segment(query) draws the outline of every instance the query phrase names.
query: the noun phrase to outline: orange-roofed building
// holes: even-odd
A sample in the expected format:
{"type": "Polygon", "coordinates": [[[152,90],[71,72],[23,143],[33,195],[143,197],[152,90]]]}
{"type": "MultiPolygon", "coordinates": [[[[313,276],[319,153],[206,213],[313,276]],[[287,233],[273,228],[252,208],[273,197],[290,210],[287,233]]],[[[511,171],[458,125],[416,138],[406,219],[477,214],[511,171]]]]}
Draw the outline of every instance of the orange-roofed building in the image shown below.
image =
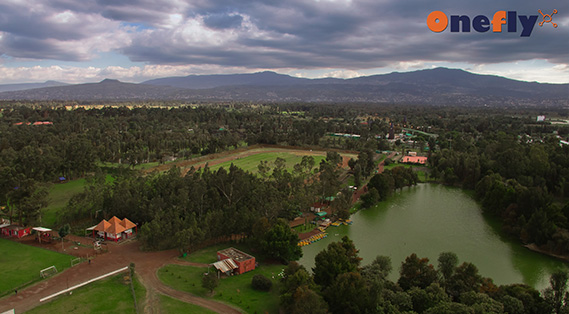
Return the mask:
{"type": "Polygon", "coordinates": [[[131,237],[133,232],[133,227],[135,233],[137,232],[137,228],[136,224],[135,224],[126,218],[124,218],[121,222],[120,224],[125,228],[125,231],[123,232],[125,236],[125,238],[127,238],[131,237]]]}
{"type": "Polygon", "coordinates": [[[119,219],[115,216],[113,216],[110,220],[109,218],[109,223],[112,224],[120,224],[121,220],[119,219]]]}
{"type": "Polygon", "coordinates": [[[109,221],[103,220],[96,226],[92,229],[93,231],[93,237],[95,237],[95,230],[98,236],[103,238],[107,240],[112,240],[117,241],[131,237],[133,233],[132,228],[134,227],[136,231],[136,225],[126,218],[121,220],[114,215],[109,221]]]}
{"type": "Polygon", "coordinates": [[[93,231],[93,237],[95,237],[95,232],[97,232],[97,236],[104,238],[105,238],[105,231],[110,225],[110,223],[104,219],[92,229],[93,231]]]}
{"type": "Polygon", "coordinates": [[[428,158],[427,157],[419,156],[403,156],[401,160],[402,163],[422,164],[426,164],[428,158]]]}

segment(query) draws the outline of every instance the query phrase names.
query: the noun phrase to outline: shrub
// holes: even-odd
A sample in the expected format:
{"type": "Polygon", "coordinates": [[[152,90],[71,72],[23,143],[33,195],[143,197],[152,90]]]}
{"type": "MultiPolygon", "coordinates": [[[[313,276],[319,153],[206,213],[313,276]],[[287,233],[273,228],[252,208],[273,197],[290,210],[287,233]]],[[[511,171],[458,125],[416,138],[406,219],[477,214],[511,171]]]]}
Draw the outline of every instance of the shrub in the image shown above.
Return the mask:
{"type": "Polygon", "coordinates": [[[264,291],[269,291],[272,285],[272,281],[268,278],[265,276],[261,274],[257,274],[252,277],[252,285],[254,289],[264,291]]]}

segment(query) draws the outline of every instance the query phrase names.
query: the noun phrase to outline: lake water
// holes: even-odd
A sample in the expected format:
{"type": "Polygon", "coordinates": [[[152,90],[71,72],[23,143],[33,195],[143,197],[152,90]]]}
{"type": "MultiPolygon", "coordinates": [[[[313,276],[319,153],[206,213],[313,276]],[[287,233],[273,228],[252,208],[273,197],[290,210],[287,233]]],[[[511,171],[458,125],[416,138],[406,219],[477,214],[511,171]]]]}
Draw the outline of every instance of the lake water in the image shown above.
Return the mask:
{"type": "Polygon", "coordinates": [[[327,229],[328,237],[303,248],[303,257],[299,262],[310,270],[314,265],[314,257],[330,243],[334,241],[340,241],[342,236],[346,235],[350,237],[360,251],[359,256],[363,258],[362,265],[368,264],[378,255],[385,255],[391,257],[393,269],[389,279],[398,280],[400,264],[408,256],[415,252],[420,257],[428,257],[433,265],[437,267],[437,258],[441,252],[451,251],[457,254],[460,262],[472,262],[477,266],[482,276],[492,278],[497,285],[516,283],[525,283],[541,291],[549,285],[549,275],[557,269],[568,269],[567,264],[558,260],[526,249],[520,243],[504,236],[497,221],[483,216],[480,206],[463,190],[435,184],[420,184],[396,193],[389,199],[372,208],[356,212],[351,218],[353,224],[349,226],[331,227],[327,229]]]}

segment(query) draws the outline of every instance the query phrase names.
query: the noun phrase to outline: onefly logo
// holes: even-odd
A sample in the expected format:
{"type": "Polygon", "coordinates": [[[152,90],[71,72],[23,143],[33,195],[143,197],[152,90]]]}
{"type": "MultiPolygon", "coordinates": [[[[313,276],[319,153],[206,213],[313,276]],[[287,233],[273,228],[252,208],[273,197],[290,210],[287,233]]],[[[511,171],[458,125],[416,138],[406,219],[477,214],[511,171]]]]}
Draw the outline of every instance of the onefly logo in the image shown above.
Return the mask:
{"type": "MultiPolygon", "coordinates": [[[[471,20],[469,16],[465,15],[450,15],[450,32],[470,32],[471,27],[478,32],[488,32],[492,27],[492,32],[501,34],[503,25],[507,25],[507,32],[512,33],[517,32],[517,21],[519,20],[522,27],[520,37],[529,37],[533,30],[539,16],[537,15],[518,15],[516,11],[496,11],[491,20],[487,16],[481,15],[477,15],[471,20]]],[[[430,30],[434,32],[441,32],[445,30],[449,23],[449,19],[445,13],[441,11],[432,11],[427,18],[427,25],[430,30]]],[[[555,29],[558,25],[552,22],[552,15],[558,13],[555,9],[552,14],[544,14],[539,10],[543,17],[543,21],[538,24],[542,27],[544,23],[552,23],[555,29]]]]}
{"type": "Polygon", "coordinates": [[[553,14],[543,14],[541,10],[538,10],[538,12],[543,16],[543,20],[539,23],[540,28],[545,23],[551,23],[555,29],[556,27],[557,29],[557,24],[552,22],[552,16],[557,13],[557,10],[555,8],[552,13],[553,14]]]}

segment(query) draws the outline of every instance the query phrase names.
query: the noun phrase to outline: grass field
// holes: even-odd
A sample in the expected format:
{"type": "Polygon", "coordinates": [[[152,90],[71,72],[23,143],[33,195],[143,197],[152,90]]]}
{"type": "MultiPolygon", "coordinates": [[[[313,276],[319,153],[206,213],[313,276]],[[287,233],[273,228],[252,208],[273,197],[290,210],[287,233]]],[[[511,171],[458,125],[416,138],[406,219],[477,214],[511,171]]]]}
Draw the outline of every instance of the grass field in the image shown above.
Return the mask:
{"type": "Polygon", "coordinates": [[[160,308],[162,313],[169,313],[192,314],[212,314],[217,313],[212,311],[193,304],[186,303],[170,297],[163,295],[159,295],[160,308]]]}
{"type": "MultiPolygon", "coordinates": [[[[124,279],[125,274],[121,274],[110,278],[98,281],[77,289],[70,295],[63,295],[50,302],[37,307],[26,313],[111,313],[136,313],[130,287],[130,284],[126,283],[124,279]]],[[[145,294],[145,290],[135,277],[134,285],[135,289],[135,293],[140,309],[145,294]]]]}
{"type": "Polygon", "coordinates": [[[26,284],[40,279],[39,271],[53,265],[60,271],[69,267],[72,256],[59,253],[18,243],[4,239],[0,239],[0,279],[0,296],[6,293],[10,293],[16,288],[26,284]]]}
{"type": "MultiPolygon", "coordinates": [[[[274,265],[262,265],[258,268],[254,270],[241,275],[222,278],[213,296],[213,299],[223,302],[235,305],[248,313],[278,313],[279,303],[279,278],[277,274],[286,266],[278,264],[274,265]],[[274,285],[269,292],[265,292],[254,290],[251,285],[252,277],[256,274],[262,274],[271,279],[274,285]]],[[[170,264],[158,270],[158,276],[161,281],[175,289],[191,293],[201,297],[209,297],[209,291],[201,287],[201,278],[204,272],[207,272],[207,268],[203,268],[170,264]]]]}
{"type": "MultiPolygon", "coordinates": [[[[236,166],[246,171],[254,173],[258,173],[258,166],[261,161],[268,161],[271,168],[275,167],[274,166],[274,162],[278,157],[282,158],[286,160],[286,169],[290,171],[293,169],[294,165],[301,162],[303,156],[287,152],[268,152],[264,153],[261,153],[244,157],[214,165],[209,168],[212,170],[216,170],[222,167],[228,169],[232,163],[236,166]]],[[[314,159],[315,163],[315,168],[318,166],[321,160],[325,159],[325,153],[322,155],[311,155],[314,159]]]]}
{"type": "MultiPolygon", "coordinates": [[[[66,206],[73,195],[83,192],[86,183],[86,179],[79,179],[77,180],[72,180],[65,183],[60,183],[52,185],[49,192],[49,197],[48,206],[42,210],[42,225],[45,227],[56,227],[57,219],[59,211],[66,206]]],[[[107,175],[107,183],[113,179],[111,175],[107,175]]]]}
{"type": "MultiPolygon", "coordinates": [[[[248,313],[278,313],[279,303],[279,278],[276,274],[280,273],[285,266],[280,264],[266,264],[261,262],[259,268],[241,275],[224,278],[220,281],[220,285],[215,290],[214,299],[237,306],[248,313]],[[269,278],[274,282],[270,292],[263,292],[252,289],[251,284],[251,279],[256,274],[262,274],[269,278]]],[[[206,289],[201,287],[201,278],[203,273],[207,272],[207,268],[194,267],[177,265],[167,265],[159,270],[158,273],[160,280],[178,290],[189,292],[202,297],[211,297],[206,289]]],[[[245,244],[223,243],[204,248],[190,254],[182,259],[191,262],[209,264],[217,261],[217,257],[216,252],[229,247],[234,247],[245,252],[252,252],[245,244]]],[[[263,259],[259,256],[256,256],[258,261],[263,259]]]]}
{"type": "Polygon", "coordinates": [[[42,217],[42,225],[46,227],[55,227],[59,210],[66,206],[68,202],[74,194],[82,192],[86,183],[86,179],[77,179],[79,180],[74,180],[64,183],[60,183],[52,185],[49,192],[49,196],[48,206],[43,210],[42,217]]]}

